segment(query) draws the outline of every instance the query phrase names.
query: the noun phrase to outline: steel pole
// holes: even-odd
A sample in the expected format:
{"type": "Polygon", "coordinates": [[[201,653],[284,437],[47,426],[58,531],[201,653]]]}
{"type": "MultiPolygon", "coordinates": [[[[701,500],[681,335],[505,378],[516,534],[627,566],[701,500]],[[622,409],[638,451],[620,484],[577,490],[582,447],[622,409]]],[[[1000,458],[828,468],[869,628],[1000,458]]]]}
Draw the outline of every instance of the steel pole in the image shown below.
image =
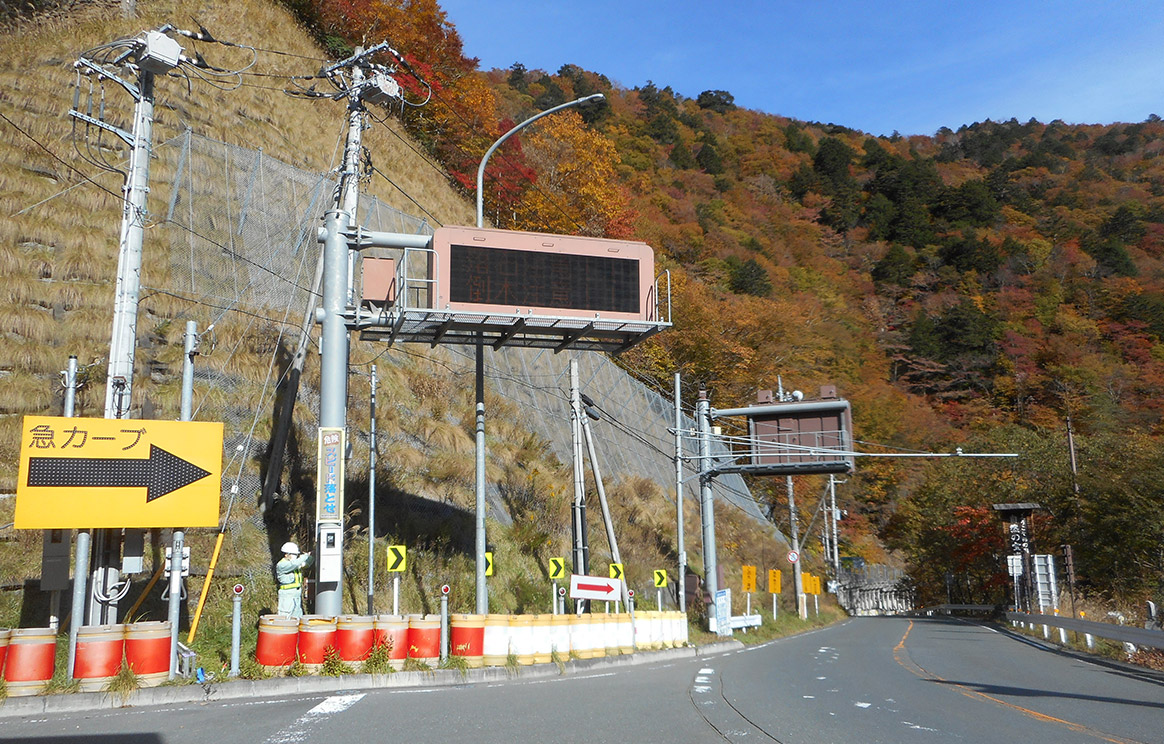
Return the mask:
{"type": "Polygon", "coordinates": [[[370,415],[369,460],[368,513],[368,559],[367,582],[367,615],[374,615],[374,575],[375,553],[375,512],[376,490],[376,448],[377,444],[376,433],[376,402],[377,382],[376,365],[372,364],[370,374],[370,415]]]}
{"type": "MultiPolygon", "coordinates": [[[[697,406],[696,417],[699,436],[699,458],[703,558],[704,562],[705,582],[710,599],[714,604],[718,585],[715,528],[714,517],[714,499],[711,485],[712,477],[708,472],[711,467],[710,406],[706,390],[701,387],[697,406]]],[[[714,609],[708,616],[715,617],[714,609]]]]}
{"type": "Polygon", "coordinates": [[[835,488],[836,484],[835,477],[830,474],[830,513],[832,528],[832,555],[831,555],[833,566],[834,578],[839,584],[840,574],[839,551],[839,537],[838,512],[836,506],[836,492],[835,488]]]}
{"type": "Polygon", "coordinates": [[[674,376],[675,457],[676,491],[677,546],[678,556],[677,602],[680,612],[686,612],[685,581],[687,558],[685,548],[684,501],[683,488],[683,442],[682,431],[683,425],[681,405],[681,380],[680,373],[676,372],[674,376]]]}
{"type": "MultiPolygon", "coordinates": [[[[621,564],[621,558],[610,514],[588,417],[583,414],[580,419],[599,499],[609,545],[612,557],[612,562],[621,564]]],[[[629,603],[629,599],[627,582],[625,576],[621,582],[621,595],[623,603],[629,603]]]]}
{"type": "MultiPolygon", "coordinates": [[[[364,107],[358,91],[365,76],[358,64],[352,67],[352,93],[349,97],[347,139],[338,192],[337,207],[324,215],[325,235],[323,258],[321,345],[321,381],[319,427],[343,429],[345,443],[347,424],[346,414],[350,341],[344,313],[347,307],[349,251],[347,236],[358,206],[359,164],[364,115],[364,107]]],[[[336,518],[320,514],[316,526],[317,545],[322,545],[322,531],[326,528],[336,528],[337,551],[327,554],[317,550],[316,614],[338,616],[342,610],[342,581],[322,581],[317,578],[324,575],[342,576],[342,500],[341,514],[336,518]]],[[[317,500],[324,500],[323,484],[317,482],[317,500]]]]}
{"type": "MultiPolygon", "coordinates": [[[[124,199],[120,236],[114,310],[107,375],[104,416],[113,419],[127,418],[131,406],[137,319],[141,280],[142,250],[148,190],[154,104],[154,74],[142,68],[139,77],[132,132],[132,144],[125,183],[123,187],[124,199]]],[[[102,601],[102,597],[110,598],[113,586],[118,585],[119,571],[112,563],[114,553],[119,553],[119,537],[110,530],[98,530],[95,537],[92,585],[94,595],[89,614],[90,625],[116,623],[118,607],[116,600],[102,601]]]]}
{"type": "MultiPolygon", "coordinates": [[[[184,532],[180,529],[173,529],[171,544],[171,570],[169,580],[168,607],[168,620],[170,624],[170,661],[168,677],[171,681],[176,678],[178,667],[178,653],[182,579],[181,568],[184,549],[184,532]]],[[[197,324],[193,321],[187,321],[185,329],[180,414],[181,421],[190,421],[192,417],[194,358],[197,348],[197,324]]]]}
{"type": "MultiPolygon", "coordinates": [[[[569,365],[570,382],[572,453],[574,497],[574,573],[584,575],[588,573],[588,547],[586,543],[584,475],[582,458],[581,409],[580,393],[578,387],[578,369],[576,359],[571,359],[569,365]]],[[[581,600],[576,603],[576,610],[581,611],[586,605],[585,601],[581,600]]]]}
{"type": "Polygon", "coordinates": [[[475,456],[475,539],[476,559],[475,563],[476,589],[476,614],[488,614],[488,589],[486,579],[486,559],[487,545],[485,516],[486,510],[485,488],[486,484],[484,376],[483,345],[483,333],[478,331],[476,341],[475,389],[476,393],[475,456]]]}
{"type": "Polygon", "coordinates": [[[232,617],[230,663],[230,677],[238,677],[240,673],[241,616],[241,610],[242,598],[241,594],[236,592],[232,597],[232,617]]]}
{"type": "Polygon", "coordinates": [[[798,516],[795,501],[792,476],[786,476],[786,483],[790,515],[792,550],[797,553],[798,559],[793,563],[794,589],[799,617],[803,620],[807,620],[807,610],[806,597],[803,590],[802,565],[802,558],[800,551],[798,516]]]}
{"type": "MultiPolygon", "coordinates": [[[[71,612],[69,628],[69,640],[67,664],[68,679],[72,679],[75,666],[76,645],[78,628],[84,624],[85,602],[87,596],[90,549],[90,533],[79,529],[75,545],[75,561],[71,612]]],[[[76,356],[71,354],[65,374],[65,393],[63,413],[65,417],[73,417],[75,413],[76,382],[78,365],[76,356]]]]}

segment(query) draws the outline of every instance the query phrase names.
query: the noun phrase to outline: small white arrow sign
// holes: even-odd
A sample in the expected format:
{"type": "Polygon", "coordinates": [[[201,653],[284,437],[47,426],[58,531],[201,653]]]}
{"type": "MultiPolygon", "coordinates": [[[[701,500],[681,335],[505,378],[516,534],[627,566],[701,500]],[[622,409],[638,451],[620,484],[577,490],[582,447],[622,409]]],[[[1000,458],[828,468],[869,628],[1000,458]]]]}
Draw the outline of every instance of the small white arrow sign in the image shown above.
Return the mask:
{"type": "Polygon", "coordinates": [[[572,574],[571,576],[569,596],[573,599],[605,600],[616,601],[620,599],[622,583],[620,579],[612,579],[603,577],[572,574]]]}

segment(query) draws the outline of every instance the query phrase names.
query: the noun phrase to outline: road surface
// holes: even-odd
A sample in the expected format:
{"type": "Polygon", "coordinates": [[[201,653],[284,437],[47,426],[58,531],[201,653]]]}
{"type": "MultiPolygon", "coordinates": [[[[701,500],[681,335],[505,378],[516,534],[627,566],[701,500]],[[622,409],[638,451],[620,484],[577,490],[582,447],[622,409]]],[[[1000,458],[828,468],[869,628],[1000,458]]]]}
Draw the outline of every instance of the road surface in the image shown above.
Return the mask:
{"type": "Polygon", "coordinates": [[[140,742],[144,744],[277,744],[363,742],[505,742],[779,742],[783,744],[953,742],[1164,743],[1164,675],[1138,672],[1117,664],[1087,661],[1053,652],[981,625],[949,619],[857,618],[832,627],[725,654],[540,679],[457,687],[359,690],[287,699],[261,699],[0,720],[0,739],[36,744],[86,742],[140,742]]]}

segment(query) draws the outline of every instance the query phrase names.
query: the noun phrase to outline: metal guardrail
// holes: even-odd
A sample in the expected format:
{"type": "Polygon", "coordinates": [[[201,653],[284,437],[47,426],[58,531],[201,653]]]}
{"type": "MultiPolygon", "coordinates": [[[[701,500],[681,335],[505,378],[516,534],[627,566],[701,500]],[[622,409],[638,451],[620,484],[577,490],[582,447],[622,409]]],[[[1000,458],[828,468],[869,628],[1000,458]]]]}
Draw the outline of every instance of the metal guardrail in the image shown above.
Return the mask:
{"type": "Polygon", "coordinates": [[[1146,629],[1063,617],[1052,615],[1005,612],[1007,619],[1017,622],[1023,622],[1060,628],[1139,646],[1147,646],[1164,649],[1164,631],[1146,629]]]}
{"type": "MultiPolygon", "coordinates": [[[[1010,621],[1058,628],[1125,643],[1164,649],[1164,631],[1112,624],[1051,615],[1015,612],[1008,611],[1002,614],[1010,621]]],[[[948,614],[959,612],[993,613],[1001,609],[992,605],[945,604],[919,609],[916,614],[931,616],[935,614],[948,614]]]]}

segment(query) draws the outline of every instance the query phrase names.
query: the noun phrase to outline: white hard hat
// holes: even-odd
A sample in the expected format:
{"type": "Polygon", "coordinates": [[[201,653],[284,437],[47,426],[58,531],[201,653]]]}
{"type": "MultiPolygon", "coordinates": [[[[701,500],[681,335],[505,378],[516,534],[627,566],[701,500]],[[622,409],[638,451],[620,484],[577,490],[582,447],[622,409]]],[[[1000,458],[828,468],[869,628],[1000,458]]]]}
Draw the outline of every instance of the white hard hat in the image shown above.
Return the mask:
{"type": "Polygon", "coordinates": [[[299,548],[295,542],[288,542],[284,543],[281,549],[283,553],[289,554],[298,555],[300,552],[299,548]]]}

